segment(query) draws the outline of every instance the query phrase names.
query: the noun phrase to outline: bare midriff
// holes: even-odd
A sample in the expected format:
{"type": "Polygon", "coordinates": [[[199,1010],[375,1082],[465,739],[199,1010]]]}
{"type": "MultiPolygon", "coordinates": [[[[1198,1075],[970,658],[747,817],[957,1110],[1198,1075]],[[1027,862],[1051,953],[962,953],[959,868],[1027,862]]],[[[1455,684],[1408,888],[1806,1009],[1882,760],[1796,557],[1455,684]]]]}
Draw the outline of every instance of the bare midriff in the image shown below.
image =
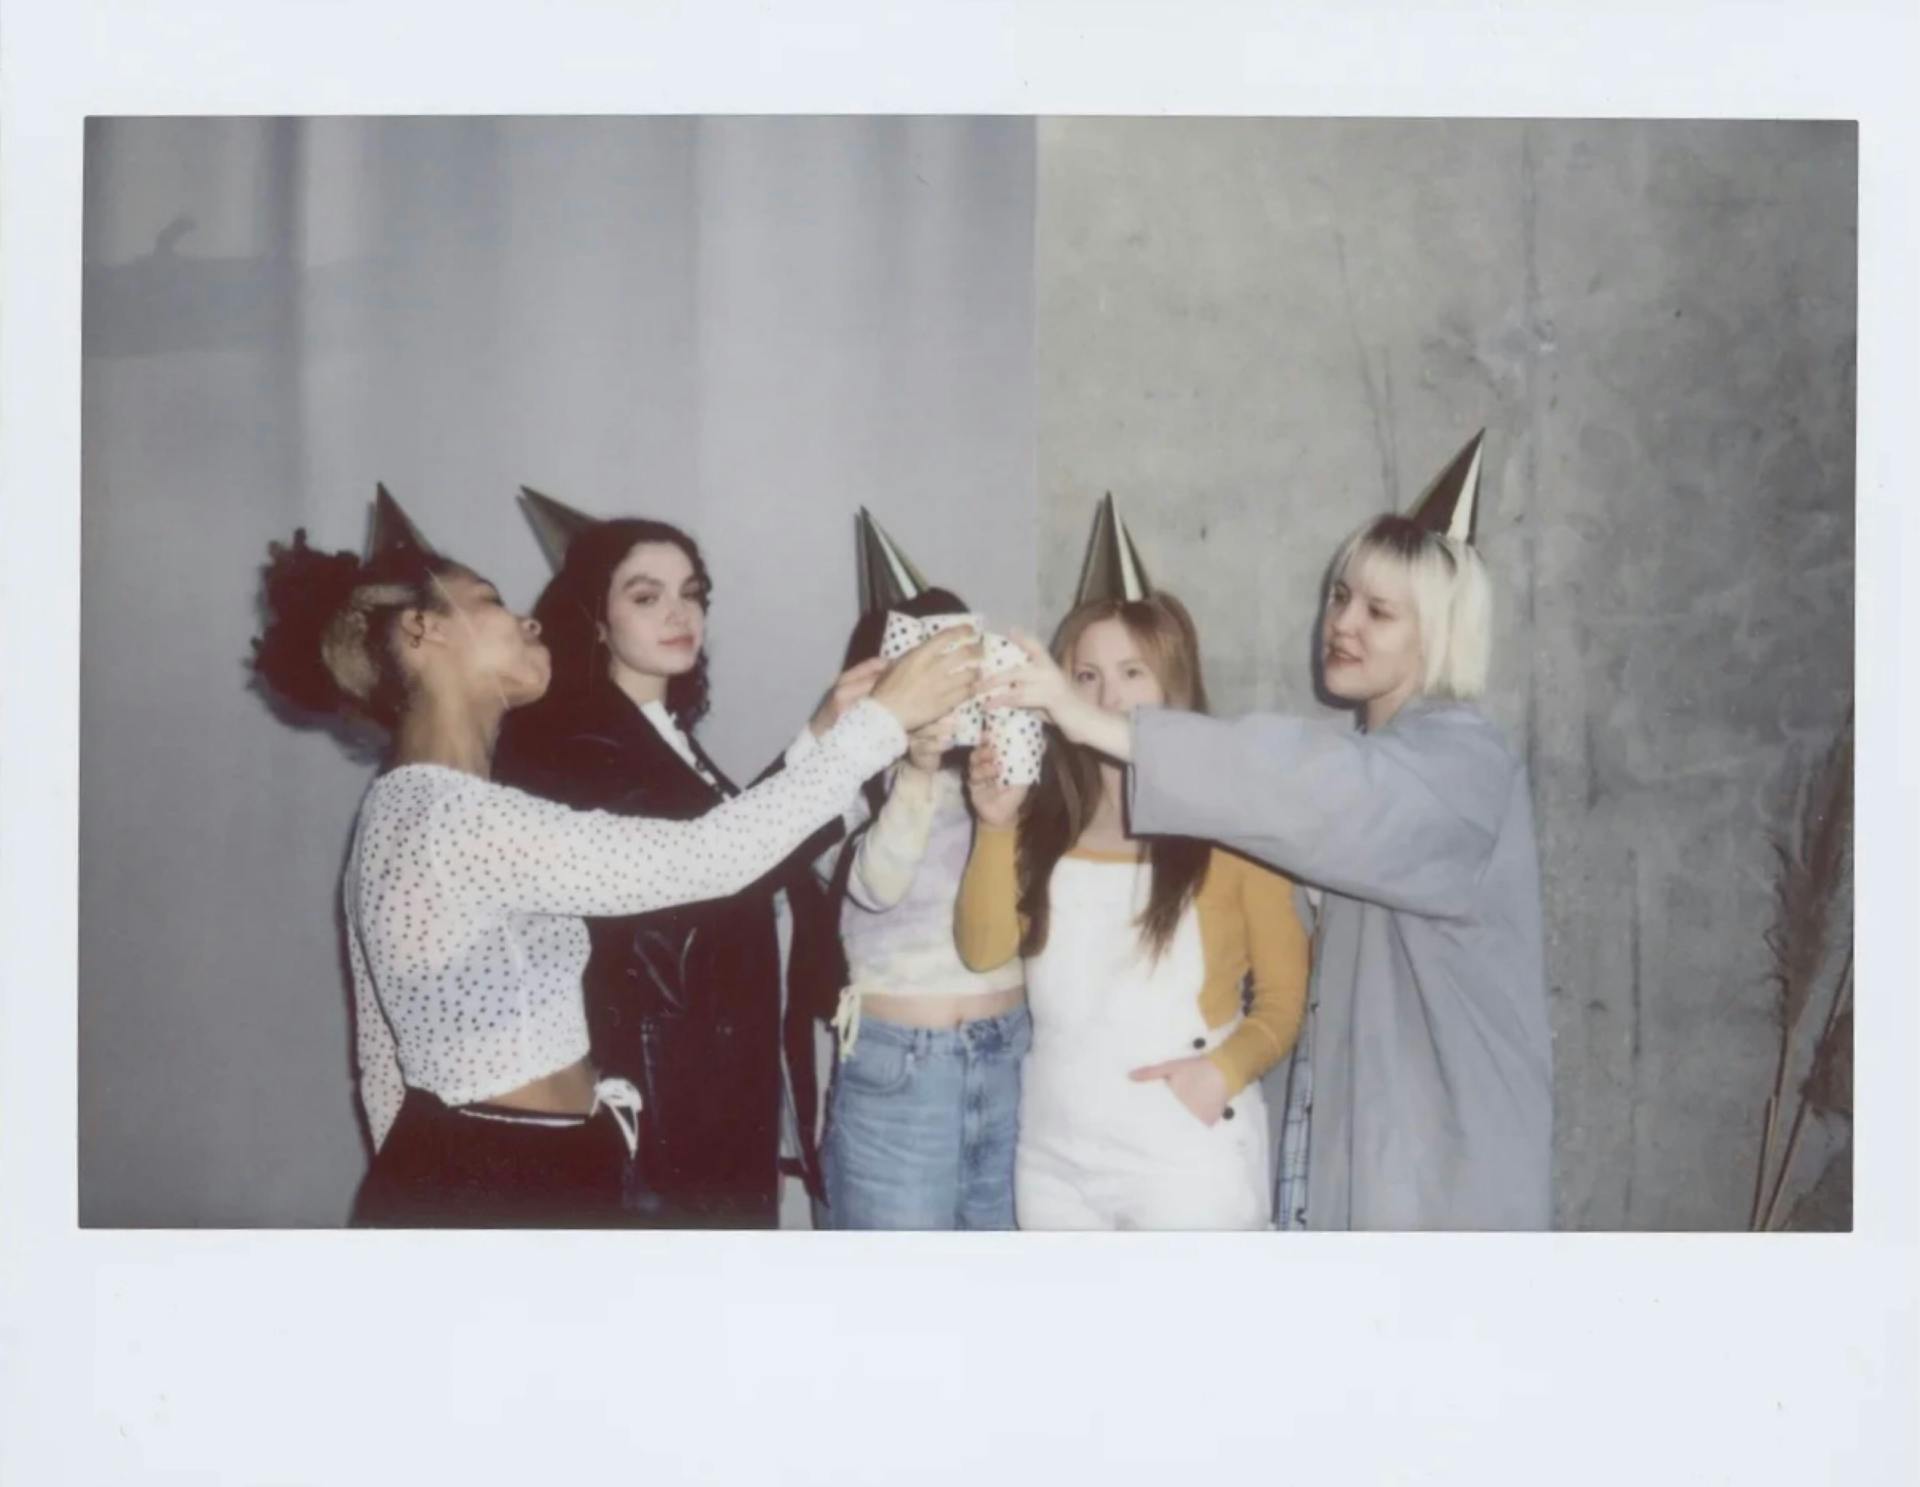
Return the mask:
{"type": "Polygon", "coordinates": [[[902,1026],[941,1030],[952,1029],[978,1020],[1006,1015],[1024,1005],[1026,998],[1024,986],[980,994],[922,997],[868,993],[861,997],[860,1016],[902,1026]]]}
{"type": "Polygon", "coordinates": [[[590,1061],[585,1058],[483,1103],[546,1114],[588,1115],[593,1109],[596,1072],[590,1061]]]}

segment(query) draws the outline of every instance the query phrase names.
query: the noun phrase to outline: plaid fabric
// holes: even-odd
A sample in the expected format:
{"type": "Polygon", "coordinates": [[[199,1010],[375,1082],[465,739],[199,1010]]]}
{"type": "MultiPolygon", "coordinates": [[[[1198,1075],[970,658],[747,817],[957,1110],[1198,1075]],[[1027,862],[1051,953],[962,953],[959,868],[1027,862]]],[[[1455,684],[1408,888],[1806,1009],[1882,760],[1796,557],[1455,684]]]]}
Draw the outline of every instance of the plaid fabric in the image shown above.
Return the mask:
{"type": "Polygon", "coordinates": [[[1312,1081],[1311,1055],[1314,1015],[1310,1004],[1290,1061],[1286,1085],[1285,1111],[1275,1172],[1274,1227],[1279,1230],[1298,1230],[1306,1228],[1307,1181],[1309,1164],[1312,1081]]]}
{"type": "MultiPolygon", "coordinates": [[[[1312,1050],[1316,1004],[1309,985],[1310,999],[1291,1058],[1287,1075],[1284,1115],[1274,1179],[1274,1227],[1279,1230],[1305,1230],[1312,1099],[1312,1050]]],[[[1295,907],[1311,936],[1313,962],[1319,959],[1319,927],[1320,891],[1303,885],[1296,890],[1295,907]]]]}

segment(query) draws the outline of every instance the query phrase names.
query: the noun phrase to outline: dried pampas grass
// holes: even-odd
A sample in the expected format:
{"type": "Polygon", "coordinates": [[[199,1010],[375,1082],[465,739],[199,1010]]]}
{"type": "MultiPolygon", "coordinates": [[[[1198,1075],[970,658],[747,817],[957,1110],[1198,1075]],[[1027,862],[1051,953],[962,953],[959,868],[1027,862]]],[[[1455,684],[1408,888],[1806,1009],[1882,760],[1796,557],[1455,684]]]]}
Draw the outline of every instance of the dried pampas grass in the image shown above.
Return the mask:
{"type": "Polygon", "coordinates": [[[1778,1228],[1785,1190],[1810,1112],[1852,1119],[1852,944],[1850,879],[1853,806],[1853,716],[1850,708],[1842,727],[1805,788],[1793,841],[1774,843],[1779,860],[1775,920],[1768,933],[1780,1044],[1772,1092],[1767,1102],[1749,1227],[1755,1231],[1778,1228]],[[1821,1024],[1804,1059],[1807,1072],[1797,1088],[1798,1100],[1783,1147],[1778,1135],[1792,1069],[1801,1064],[1802,1026],[1826,978],[1825,971],[1837,951],[1843,958],[1821,1024]]]}

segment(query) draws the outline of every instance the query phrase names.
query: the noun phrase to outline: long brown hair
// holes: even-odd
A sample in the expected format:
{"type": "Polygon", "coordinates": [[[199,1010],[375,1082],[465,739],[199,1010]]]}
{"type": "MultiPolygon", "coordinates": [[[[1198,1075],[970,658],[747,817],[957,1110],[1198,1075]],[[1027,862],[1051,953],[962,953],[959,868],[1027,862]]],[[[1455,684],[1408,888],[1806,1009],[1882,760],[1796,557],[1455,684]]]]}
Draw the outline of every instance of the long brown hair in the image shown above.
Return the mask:
{"type": "MultiPolygon", "coordinates": [[[[556,712],[586,694],[611,687],[608,644],[602,631],[608,619],[613,575],[635,547],[645,544],[672,544],[689,559],[704,609],[710,611],[714,583],[695,539],[674,525],[648,518],[626,517],[600,522],[582,532],[569,545],[563,565],[541,593],[533,612],[552,660],[552,682],[539,717],[556,712]]],[[[709,650],[703,643],[693,669],[668,679],[663,705],[683,729],[691,733],[709,709],[709,650]]]]}
{"type": "MultiPolygon", "coordinates": [[[[1072,848],[1092,818],[1101,794],[1099,756],[1050,730],[1041,778],[1026,800],[1019,821],[1019,908],[1027,923],[1022,955],[1037,955],[1046,945],[1050,924],[1049,881],[1059,858],[1072,848]]],[[[1121,621],[1165,694],[1166,706],[1203,713],[1208,711],[1196,630],[1186,607],[1172,594],[1158,592],[1143,601],[1103,600],[1078,606],[1063,619],[1053,640],[1052,654],[1063,667],[1070,666],[1074,647],[1088,627],[1112,618],[1121,621]]],[[[1139,920],[1143,945],[1155,959],[1165,951],[1182,916],[1203,884],[1211,854],[1210,844],[1189,837],[1154,837],[1145,847],[1153,878],[1149,901],[1139,920]]]]}

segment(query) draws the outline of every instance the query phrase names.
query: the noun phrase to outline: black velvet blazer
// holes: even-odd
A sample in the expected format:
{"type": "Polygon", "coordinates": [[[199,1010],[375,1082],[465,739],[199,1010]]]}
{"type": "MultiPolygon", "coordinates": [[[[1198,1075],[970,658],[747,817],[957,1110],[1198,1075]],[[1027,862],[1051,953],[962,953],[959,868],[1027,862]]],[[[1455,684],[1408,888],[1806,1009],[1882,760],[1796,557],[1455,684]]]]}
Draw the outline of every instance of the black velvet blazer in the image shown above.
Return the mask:
{"type": "MultiPolygon", "coordinates": [[[[684,1226],[759,1227],[777,1223],[783,1063],[800,1117],[801,1174],[811,1194],[821,1196],[813,1115],[818,1098],[814,1021],[829,1015],[844,975],[834,917],[809,863],[841,834],[836,822],[756,883],[730,897],[637,916],[587,920],[593,947],[584,982],[593,1059],[603,1074],[630,1078],[643,1093],[642,1146],[629,1206],[642,1221],[684,1226]],[[774,900],[781,888],[788,892],[794,937],[784,1015],[774,900]]],[[[692,820],[737,791],[695,741],[693,750],[721,788],[702,779],[625,695],[608,683],[587,694],[509,714],[496,753],[496,779],[577,808],[692,820]]]]}

